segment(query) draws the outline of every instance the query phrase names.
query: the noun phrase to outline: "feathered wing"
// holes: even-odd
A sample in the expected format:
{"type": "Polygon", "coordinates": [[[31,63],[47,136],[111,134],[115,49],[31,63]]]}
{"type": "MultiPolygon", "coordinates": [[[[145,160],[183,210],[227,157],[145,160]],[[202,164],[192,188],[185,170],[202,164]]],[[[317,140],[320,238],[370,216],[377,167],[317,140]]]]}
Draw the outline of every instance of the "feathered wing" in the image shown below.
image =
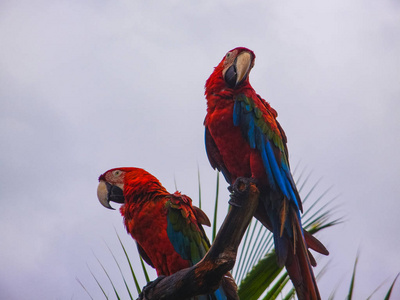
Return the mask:
{"type": "MultiPolygon", "coordinates": [[[[193,266],[202,259],[210,248],[210,244],[201,225],[202,224],[209,225],[210,223],[205,213],[198,208],[191,206],[191,199],[178,193],[174,193],[166,203],[167,215],[168,220],[167,231],[168,236],[176,252],[180,254],[182,258],[190,261],[193,266]]],[[[198,299],[237,299],[236,285],[230,275],[229,273],[224,279],[219,289],[218,289],[211,295],[203,296],[199,296],[198,299]]]]}
{"type": "Polygon", "coordinates": [[[192,265],[193,265],[200,261],[202,257],[206,254],[209,248],[209,243],[200,224],[197,221],[194,210],[189,206],[187,197],[175,194],[166,203],[166,207],[168,211],[167,217],[168,221],[167,232],[169,238],[176,252],[180,254],[182,258],[191,261],[192,265]]]}
{"type": "Polygon", "coordinates": [[[269,188],[261,193],[268,199],[261,201],[264,206],[267,217],[273,232],[275,248],[279,265],[285,265],[297,291],[298,295],[302,295],[306,299],[319,299],[319,294],[311,264],[315,264],[315,260],[308,251],[301,223],[300,213],[302,209],[302,203],[291,173],[288,158],[288,151],[286,145],[286,137],[282,128],[276,120],[276,114],[262,98],[258,97],[252,98],[240,93],[234,100],[233,117],[234,125],[240,127],[243,136],[247,141],[251,149],[255,149],[259,152],[265,171],[269,188]]]}
{"type": "Polygon", "coordinates": [[[147,254],[141,246],[136,242],[137,247],[139,254],[147,264],[148,264],[152,267],[155,268],[153,263],[147,254]]]}
{"type": "Polygon", "coordinates": [[[207,127],[206,125],[205,132],[205,142],[206,152],[210,163],[214,170],[215,169],[216,169],[221,172],[224,176],[226,181],[230,184],[232,184],[232,180],[231,175],[225,166],[223,159],[217,146],[216,145],[214,140],[207,127]]]}
{"type": "MultiPolygon", "coordinates": [[[[266,124],[260,120],[261,117],[259,108],[258,110],[253,109],[255,103],[243,95],[242,95],[235,104],[234,115],[234,121],[236,126],[240,126],[244,137],[249,140],[248,136],[249,132],[254,135],[253,132],[258,131],[258,136],[260,136],[260,131],[267,129],[266,124]],[[244,122],[246,119],[250,119],[250,117],[257,121],[244,122]],[[253,129],[250,130],[249,125],[253,124],[253,129]],[[260,129],[255,129],[255,127],[260,127],[260,129]]],[[[228,183],[233,184],[231,175],[226,167],[221,154],[206,124],[205,125],[205,143],[207,155],[210,163],[213,168],[221,171],[228,183]]],[[[329,254],[328,250],[325,247],[320,241],[303,229],[304,236],[307,246],[315,251],[325,255],[329,254]]],[[[286,158],[287,168],[289,171],[288,152],[286,144],[286,135],[278,122],[274,120],[276,123],[276,130],[279,131],[282,138],[281,149],[278,150],[282,153],[276,156],[282,155],[286,158]]],[[[260,215],[260,210],[257,210],[256,214],[256,218],[260,220],[272,233],[273,229],[270,218],[264,214],[260,215]]],[[[289,176],[291,185],[297,193],[294,194],[298,195],[297,190],[293,182],[292,176],[290,172],[286,172],[285,176],[289,176]]],[[[264,100],[260,99],[262,105],[266,105],[264,100]]],[[[314,260],[311,254],[309,252],[310,260],[314,260]]],[[[270,147],[275,148],[274,154],[277,152],[275,145],[270,147]]],[[[266,155],[265,154],[264,161],[268,163],[268,158],[265,159],[266,155]]],[[[275,157],[271,155],[273,160],[275,157]]],[[[301,208],[301,203],[299,200],[300,206],[301,208]]]]}
{"type": "Polygon", "coordinates": [[[241,94],[236,97],[233,112],[233,122],[235,126],[239,126],[245,139],[246,139],[252,149],[257,149],[260,153],[265,170],[268,178],[268,182],[271,188],[276,191],[280,191],[284,197],[297,207],[299,211],[303,211],[300,198],[298,192],[291,174],[288,159],[288,153],[286,145],[286,137],[283,131],[272,112],[266,108],[267,105],[265,101],[258,97],[254,99],[241,94]]]}

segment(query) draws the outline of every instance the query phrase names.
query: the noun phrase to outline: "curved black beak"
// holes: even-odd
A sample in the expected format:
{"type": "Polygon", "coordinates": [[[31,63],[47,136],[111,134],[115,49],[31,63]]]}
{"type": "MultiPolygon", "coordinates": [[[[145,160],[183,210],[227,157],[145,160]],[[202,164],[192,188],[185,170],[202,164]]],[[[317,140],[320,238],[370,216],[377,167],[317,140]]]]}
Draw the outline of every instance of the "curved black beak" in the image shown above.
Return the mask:
{"type": "Polygon", "coordinates": [[[236,59],[234,63],[234,64],[231,65],[227,70],[225,74],[225,81],[230,88],[234,88],[236,86],[237,80],[237,74],[236,63],[236,59]]]}
{"type": "Polygon", "coordinates": [[[225,81],[230,88],[235,88],[243,82],[247,78],[250,71],[253,65],[254,55],[247,51],[242,51],[244,52],[239,53],[232,64],[225,70],[224,77],[225,81]]]}
{"type": "Polygon", "coordinates": [[[123,194],[123,190],[119,187],[102,180],[100,180],[97,191],[97,195],[100,202],[103,206],[109,209],[114,209],[109,203],[110,201],[122,204],[126,201],[123,194]]]}

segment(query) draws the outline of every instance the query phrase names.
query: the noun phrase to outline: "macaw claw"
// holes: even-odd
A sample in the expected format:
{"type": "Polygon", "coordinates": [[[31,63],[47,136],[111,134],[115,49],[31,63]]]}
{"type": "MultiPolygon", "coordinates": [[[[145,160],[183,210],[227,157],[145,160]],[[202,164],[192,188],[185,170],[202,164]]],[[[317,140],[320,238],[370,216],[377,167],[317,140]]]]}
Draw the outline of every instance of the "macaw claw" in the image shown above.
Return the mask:
{"type": "Polygon", "coordinates": [[[231,193],[230,197],[229,204],[236,207],[242,207],[242,203],[241,202],[243,198],[243,196],[249,192],[250,184],[255,182],[255,180],[250,178],[242,177],[238,177],[240,178],[237,178],[233,185],[231,185],[228,189],[231,193]]]}

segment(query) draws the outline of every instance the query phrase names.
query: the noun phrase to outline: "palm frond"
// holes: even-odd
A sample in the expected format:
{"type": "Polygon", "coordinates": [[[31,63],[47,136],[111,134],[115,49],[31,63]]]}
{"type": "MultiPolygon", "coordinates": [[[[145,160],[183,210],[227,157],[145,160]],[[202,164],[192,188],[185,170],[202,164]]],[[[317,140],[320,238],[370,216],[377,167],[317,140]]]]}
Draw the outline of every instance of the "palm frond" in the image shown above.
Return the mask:
{"type": "MultiPolygon", "coordinates": [[[[237,262],[235,266],[236,266],[233,271],[233,276],[234,278],[238,278],[239,276],[239,270],[241,270],[242,266],[245,256],[246,255],[239,255],[237,262]]],[[[247,243],[247,238],[248,240],[250,230],[249,229],[253,221],[251,220],[245,234],[244,239],[243,245],[246,245],[247,243]]],[[[243,250],[243,247],[242,248],[243,250]]]]}
{"type": "Polygon", "coordinates": [[[114,254],[108,245],[106,243],[106,245],[112,256],[114,260],[114,261],[116,264],[122,277],[122,279],[129,295],[131,300],[133,300],[133,298],[128,285],[125,279],[125,277],[119,264],[114,254]]]}
{"type": "Polygon", "coordinates": [[[201,185],[200,174],[199,165],[197,165],[197,169],[198,181],[198,206],[201,210],[201,185]]]}
{"type": "Polygon", "coordinates": [[[276,257],[274,252],[270,252],[265,255],[257,264],[246,276],[241,282],[238,289],[239,297],[242,299],[257,300],[264,293],[266,285],[268,288],[270,285],[277,277],[281,272],[283,268],[277,265],[276,257]]]}
{"type": "Polygon", "coordinates": [[[98,280],[88,265],[87,264],[88,269],[100,289],[102,293],[105,297],[108,300],[108,297],[104,290],[102,286],[99,282],[98,280]]]}
{"type": "Polygon", "coordinates": [[[218,209],[219,191],[219,172],[217,172],[216,189],[215,202],[214,213],[212,229],[212,237],[211,241],[213,242],[215,238],[216,234],[217,226],[217,215],[218,209]]]}
{"type": "Polygon", "coordinates": [[[399,272],[395,278],[392,284],[391,285],[391,286],[384,299],[385,300],[389,300],[391,296],[392,291],[396,281],[400,274],[399,272]]]}
{"type": "Polygon", "coordinates": [[[253,239],[256,228],[258,224],[257,222],[252,221],[252,224],[248,227],[247,232],[251,231],[248,242],[245,244],[243,244],[242,251],[240,255],[241,256],[243,256],[241,269],[240,269],[238,278],[235,277],[236,282],[239,282],[239,278],[243,278],[243,277],[246,272],[246,268],[248,267],[249,253],[250,247],[251,247],[253,243],[253,239]]]}
{"type": "MultiPolygon", "coordinates": [[[[105,268],[101,262],[97,257],[96,255],[95,257],[96,259],[100,265],[107,277],[114,291],[115,295],[116,296],[118,300],[120,300],[120,297],[110,276],[105,268]]],[[[101,288],[103,292],[104,292],[103,289],[101,288]]],[[[106,296],[107,298],[108,300],[108,297],[106,296]]],[[[106,294],[104,293],[105,296],[106,294]]]]}
{"type": "Polygon", "coordinates": [[[359,256],[358,253],[354,264],[353,271],[350,284],[349,290],[348,294],[346,298],[347,300],[351,300],[353,296],[354,287],[355,281],[356,272],[358,261],[359,256]]]}
{"type": "Polygon", "coordinates": [[[143,260],[141,256],[139,254],[139,257],[142,269],[143,272],[147,283],[150,282],[150,279],[148,274],[146,265],[145,265],[143,260]]]}
{"type": "Polygon", "coordinates": [[[372,299],[372,296],[380,289],[381,289],[384,284],[384,282],[382,283],[370,294],[366,300],[368,300],[372,299]]]}
{"type": "Polygon", "coordinates": [[[87,294],[92,300],[94,299],[86,288],[81,281],[77,278],[76,279],[77,281],[87,294]]]}
{"type": "Polygon", "coordinates": [[[263,300],[266,300],[277,299],[279,294],[281,293],[283,289],[286,285],[290,279],[287,273],[284,273],[269,290],[269,292],[264,296],[263,300]]]}
{"type": "Polygon", "coordinates": [[[133,278],[136,288],[138,294],[142,293],[141,292],[141,288],[134,271],[130,260],[125,248],[120,238],[120,237],[116,231],[116,234],[118,238],[120,244],[123,250],[125,256],[128,262],[128,264],[130,268],[131,274],[133,278]]]}

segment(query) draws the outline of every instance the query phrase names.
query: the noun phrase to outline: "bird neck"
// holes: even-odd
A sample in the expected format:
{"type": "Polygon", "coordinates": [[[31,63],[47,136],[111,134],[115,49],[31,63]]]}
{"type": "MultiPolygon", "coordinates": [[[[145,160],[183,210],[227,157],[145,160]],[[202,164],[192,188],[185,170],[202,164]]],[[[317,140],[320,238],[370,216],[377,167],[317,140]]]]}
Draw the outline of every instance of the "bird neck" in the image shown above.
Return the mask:
{"type": "Polygon", "coordinates": [[[150,181],[136,180],[124,184],[124,195],[126,200],[126,204],[131,203],[139,204],[144,201],[151,201],[159,197],[163,197],[169,194],[159,181],[150,181]]]}

